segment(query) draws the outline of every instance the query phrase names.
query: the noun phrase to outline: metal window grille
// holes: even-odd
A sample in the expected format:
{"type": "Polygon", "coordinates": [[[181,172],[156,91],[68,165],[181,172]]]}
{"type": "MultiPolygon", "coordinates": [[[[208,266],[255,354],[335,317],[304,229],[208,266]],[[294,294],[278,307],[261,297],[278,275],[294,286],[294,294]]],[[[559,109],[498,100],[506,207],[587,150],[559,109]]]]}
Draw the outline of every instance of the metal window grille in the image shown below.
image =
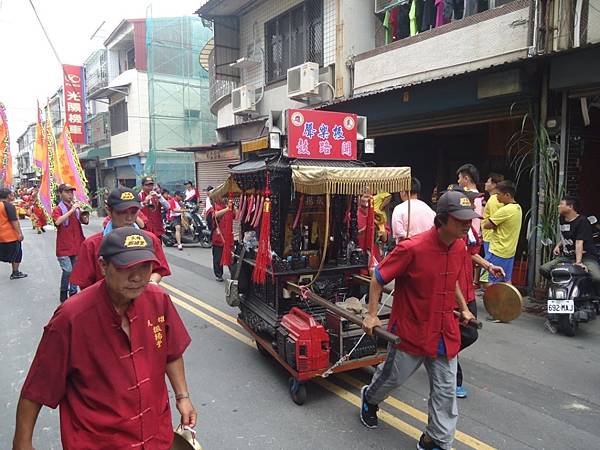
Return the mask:
{"type": "Polygon", "coordinates": [[[110,124],[111,132],[111,136],[119,134],[123,132],[128,131],[128,123],[127,104],[125,101],[121,101],[113,105],[109,106],[110,124]]]}
{"type": "Polygon", "coordinates": [[[288,69],[309,61],[323,65],[323,0],[308,0],[277,17],[265,23],[266,67],[266,79],[268,83],[286,78],[288,69]]]}

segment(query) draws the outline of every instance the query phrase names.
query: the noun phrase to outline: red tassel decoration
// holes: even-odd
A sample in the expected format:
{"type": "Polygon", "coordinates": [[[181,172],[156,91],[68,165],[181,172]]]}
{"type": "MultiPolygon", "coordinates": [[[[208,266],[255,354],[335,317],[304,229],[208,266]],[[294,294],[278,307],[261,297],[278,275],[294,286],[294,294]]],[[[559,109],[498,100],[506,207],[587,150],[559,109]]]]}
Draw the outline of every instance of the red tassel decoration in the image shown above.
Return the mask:
{"type": "Polygon", "coordinates": [[[271,206],[270,195],[271,195],[269,179],[269,174],[267,171],[266,189],[265,189],[260,231],[258,249],[252,277],[253,282],[259,284],[265,284],[267,276],[267,271],[272,265],[270,237],[271,215],[271,206]]]}
{"type": "Polygon", "coordinates": [[[228,210],[222,218],[219,224],[220,229],[223,236],[223,241],[224,241],[222,257],[220,262],[222,266],[226,266],[230,267],[232,263],[233,237],[233,227],[234,211],[232,194],[230,192],[230,195],[227,206],[228,210]]]}
{"type": "Polygon", "coordinates": [[[368,264],[371,268],[371,257],[373,256],[375,243],[374,234],[375,230],[374,217],[374,209],[373,198],[371,197],[369,201],[369,207],[366,220],[365,237],[365,242],[366,250],[369,256],[369,262],[368,264]]]}

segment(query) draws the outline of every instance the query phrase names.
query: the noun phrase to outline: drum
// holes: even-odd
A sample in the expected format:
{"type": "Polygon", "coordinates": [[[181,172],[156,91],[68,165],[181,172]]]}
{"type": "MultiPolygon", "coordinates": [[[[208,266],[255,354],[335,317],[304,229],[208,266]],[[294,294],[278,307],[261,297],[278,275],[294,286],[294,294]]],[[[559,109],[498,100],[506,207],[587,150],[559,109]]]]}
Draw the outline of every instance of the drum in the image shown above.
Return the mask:
{"type": "Polygon", "coordinates": [[[484,296],[484,305],[488,313],[495,319],[505,322],[509,322],[519,317],[522,311],[522,307],[523,301],[520,292],[512,284],[501,282],[490,285],[485,291],[484,296]]]}

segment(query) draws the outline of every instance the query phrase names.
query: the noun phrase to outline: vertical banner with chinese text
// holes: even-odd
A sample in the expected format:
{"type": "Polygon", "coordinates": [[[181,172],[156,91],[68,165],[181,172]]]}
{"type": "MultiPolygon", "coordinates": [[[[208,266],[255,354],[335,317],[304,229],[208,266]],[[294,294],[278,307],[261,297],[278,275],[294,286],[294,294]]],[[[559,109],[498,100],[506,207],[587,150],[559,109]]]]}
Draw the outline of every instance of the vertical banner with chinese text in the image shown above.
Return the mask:
{"type": "Polygon", "coordinates": [[[344,160],[357,160],[357,118],[355,114],[324,111],[291,109],[288,112],[288,153],[290,158],[344,160]]]}
{"type": "Polygon", "coordinates": [[[13,182],[12,163],[12,155],[10,149],[10,142],[7,118],[4,105],[0,102],[0,187],[12,187],[13,182]]]}
{"type": "Polygon", "coordinates": [[[84,67],[64,64],[63,69],[64,106],[65,112],[65,128],[68,126],[71,136],[72,142],[78,144],[86,144],[85,127],[85,92],[83,68],[84,67]]]}

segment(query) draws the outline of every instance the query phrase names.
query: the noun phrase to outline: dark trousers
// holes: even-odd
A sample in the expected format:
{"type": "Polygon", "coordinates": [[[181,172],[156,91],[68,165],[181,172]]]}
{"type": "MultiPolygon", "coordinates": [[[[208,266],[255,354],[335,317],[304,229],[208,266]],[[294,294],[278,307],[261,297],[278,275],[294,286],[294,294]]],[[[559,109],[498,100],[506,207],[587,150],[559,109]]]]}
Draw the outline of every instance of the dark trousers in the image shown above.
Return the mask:
{"type": "Polygon", "coordinates": [[[213,265],[213,269],[214,273],[217,278],[223,278],[223,267],[221,264],[221,260],[223,252],[223,247],[214,245],[212,247],[213,265]]]}
{"type": "MultiPolygon", "coordinates": [[[[474,343],[478,338],[478,332],[476,328],[460,326],[461,336],[461,342],[460,351],[468,347],[474,343]]],[[[457,386],[462,386],[463,380],[463,375],[462,370],[459,359],[457,357],[457,386]]],[[[476,301],[472,301],[467,304],[468,308],[475,317],[477,317],[477,306],[476,301]]]]}

